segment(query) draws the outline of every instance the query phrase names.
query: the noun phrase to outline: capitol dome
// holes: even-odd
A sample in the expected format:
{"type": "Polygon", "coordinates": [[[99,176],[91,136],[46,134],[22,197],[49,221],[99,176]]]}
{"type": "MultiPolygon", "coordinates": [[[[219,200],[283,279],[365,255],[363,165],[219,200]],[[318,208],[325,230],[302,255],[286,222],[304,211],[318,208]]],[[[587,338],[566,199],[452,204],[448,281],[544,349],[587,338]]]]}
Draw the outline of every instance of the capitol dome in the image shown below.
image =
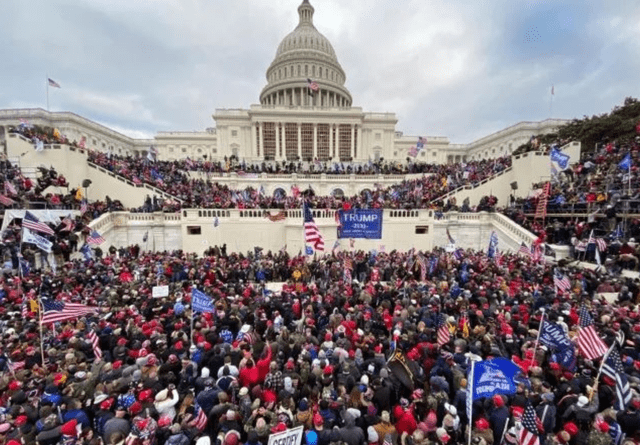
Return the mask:
{"type": "Polygon", "coordinates": [[[262,91],[260,97],[260,104],[265,105],[339,107],[350,107],[352,103],[351,95],[344,85],[346,78],[344,71],[338,61],[335,51],[328,39],[317,30],[313,24],[313,17],[314,9],[308,0],[304,0],[298,8],[299,18],[299,24],[293,31],[284,38],[278,47],[275,58],[266,72],[267,84],[262,91]],[[313,81],[313,90],[309,85],[313,81]]]}

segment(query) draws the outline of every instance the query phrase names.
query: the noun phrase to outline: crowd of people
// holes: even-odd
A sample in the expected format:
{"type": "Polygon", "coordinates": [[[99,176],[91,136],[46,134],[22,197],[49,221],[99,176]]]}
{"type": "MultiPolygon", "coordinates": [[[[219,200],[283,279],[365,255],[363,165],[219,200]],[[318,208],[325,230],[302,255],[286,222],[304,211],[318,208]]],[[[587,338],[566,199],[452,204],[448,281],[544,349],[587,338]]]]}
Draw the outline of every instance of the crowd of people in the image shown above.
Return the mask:
{"type": "Polygon", "coordinates": [[[640,209],[640,179],[637,174],[637,164],[640,139],[624,143],[612,142],[600,145],[595,151],[583,154],[582,159],[563,171],[559,171],[550,185],[546,208],[546,219],[539,215],[538,202],[543,199],[545,183],[534,184],[529,198],[515,200],[512,205],[503,209],[505,214],[534,233],[543,236],[548,243],[571,246],[573,257],[595,261],[596,239],[601,239],[601,263],[605,263],[608,256],[611,260],[610,267],[623,267],[637,270],[640,256],[635,240],[640,238],[640,221],[635,217],[640,209]],[[629,160],[628,164],[622,163],[626,156],[629,160]]]}
{"type": "Polygon", "coordinates": [[[0,442],[7,444],[173,444],[266,445],[270,435],[302,425],[304,443],[421,445],[465,443],[469,427],[475,444],[517,444],[523,408],[531,401],[542,422],[540,436],[548,444],[600,444],[637,442],[640,432],[640,311],[637,305],[640,281],[567,267],[561,270],[572,282],[568,290],[554,288],[553,267],[523,256],[504,254],[498,262],[479,252],[343,252],[312,258],[280,252],[228,253],[225,246],[211,248],[203,257],[182,252],[142,252],[137,245],[126,249],[111,248],[99,256],[68,260],[54,273],[43,267],[23,276],[7,269],[1,279],[0,442]],[[595,320],[595,329],[609,346],[624,332],[620,356],[634,395],[625,409],[615,410],[616,383],[605,377],[595,381],[600,360],[587,360],[580,353],[574,365],[561,365],[551,349],[535,342],[542,312],[574,339],[579,328],[579,309],[584,303],[595,320]],[[466,393],[470,360],[506,356],[523,370],[515,393],[473,400],[473,418],[467,418],[466,393]],[[59,317],[40,325],[41,314],[64,314],[64,308],[51,302],[94,308],[78,316],[59,317]],[[196,289],[213,300],[212,312],[192,313],[192,295],[196,289]],[[399,351],[406,361],[400,372],[389,359],[399,351]],[[445,319],[449,337],[439,342],[439,325],[445,319]],[[167,296],[153,297],[155,286],[168,286],[167,296]],[[599,292],[618,292],[615,302],[598,297],[599,292]],[[426,272],[420,266],[421,255],[430,265],[426,272]]]}
{"type": "Polygon", "coordinates": [[[154,162],[142,157],[121,157],[98,152],[91,152],[88,160],[135,183],[148,183],[182,200],[182,208],[274,208],[293,209],[301,207],[303,198],[316,208],[340,208],[346,205],[355,208],[388,208],[411,209],[436,207],[438,199],[450,191],[466,185],[473,185],[508,168],[511,164],[511,158],[507,157],[459,164],[433,165],[429,167],[429,174],[417,179],[404,180],[395,185],[385,188],[379,187],[374,191],[366,190],[352,197],[336,196],[317,196],[311,186],[303,191],[295,184],[287,196],[281,195],[267,196],[261,188],[250,187],[244,190],[234,190],[211,179],[195,179],[190,177],[182,167],[185,161],[154,162]]]}

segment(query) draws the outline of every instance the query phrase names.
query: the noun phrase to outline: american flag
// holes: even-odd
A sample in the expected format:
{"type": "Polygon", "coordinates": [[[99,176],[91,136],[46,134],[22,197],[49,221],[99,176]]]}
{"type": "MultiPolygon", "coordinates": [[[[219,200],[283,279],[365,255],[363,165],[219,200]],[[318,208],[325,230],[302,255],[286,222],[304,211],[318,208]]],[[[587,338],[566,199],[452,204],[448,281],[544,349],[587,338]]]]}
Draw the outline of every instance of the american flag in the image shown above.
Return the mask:
{"type": "Polygon", "coordinates": [[[344,258],[343,263],[345,269],[353,270],[353,260],[350,258],[344,258]]]}
{"type": "Polygon", "coordinates": [[[307,203],[303,203],[304,226],[305,238],[305,243],[308,243],[314,246],[315,250],[320,251],[324,251],[324,241],[323,237],[318,228],[315,222],[311,211],[307,203]]]}
{"type": "Polygon", "coordinates": [[[99,345],[99,339],[95,331],[91,330],[90,330],[87,335],[88,340],[89,340],[92,345],[93,350],[95,358],[97,359],[101,359],[102,357],[102,351],[99,345]]]}
{"type": "Polygon", "coordinates": [[[437,337],[437,343],[438,347],[441,347],[450,341],[450,332],[446,320],[446,314],[439,314],[438,326],[437,337]]]}
{"type": "Polygon", "coordinates": [[[32,230],[50,235],[54,235],[54,231],[50,227],[44,223],[40,222],[30,211],[26,211],[22,222],[22,226],[32,230]]]}
{"type": "Polygon", "coordinates": [[[532,257],[532,253],[529,247],[523,242],[522,242],[518,251],[518,253],[524,254],[524,255],[528,257],[532,257]]]}
{"type": "Polygon", "coordinates": [[[319,91],[319,87],[317,83],[308,78],[307,81],[309,89],[315,92],[319,91]]]}
{"type": "Polygon", "coordinates": [[[596,241],[594,236],[594,232],[595,231],[591,230],[587,243],[588,244],[592,244],[596,243],[596,241]]]}
{"type": "Polygon", "coordinates": [[[541,196],[539,198],[534,219],[539,219],[537,218],[543,219],[546,217],[547,211],[547,203],[550,192],[551,183],[547,182],[543,189],[541,196]]]}
{"type": "Polygon", "coordinates": [[[598,336],[594,327],[592,318],[585,306],[582,306],[579,312],[579,320],[580,330],[577,339],[578,348],[583,355],[589,360],[593,360],[604,355],[607,351],[607,346],[598,336]]]}
{"type": "Polygon", "coordinates": [[[615,381],[616,395],[616,400],[613,407],[618,411],[624,411],[631,401],[632,397],[630,386],[627,376],[624,371],[618,351],[614,347],[611,351],[608,357],[602,367],[602,373],[615,381]]]}
{"type": "Polygon", "coordinates": [[[522,418],[522,425],[523,427],[520,432],[520,445],[540,445],[539,429],[538,428],[539,422],[534,409],[530,402],[527,402],[522,418]]]}
{"type": "Polygon", "coordinates": [[[607,245],[606,241],[602,238],[596,238],[595,241],[596,244],[598,249],[600,252],[604,252],[607,248],[607,245]]]}
{"type": "Polygon", "coordinates": [[[86,243],[89,244],[94,244],[98,245],[103,243],[106,242],[106,239],[96,231],[94,229],[86,239],[86,243]]]}
{"type": "Polygon", "coordinates": [[[80,210],[81,214],[82,214],[86,213],[88,209],[88,205],[86,200],[83,200],[81,204],[80,210]]]}
{"type": "Polygon", "coordinates": [[[196,401],[195,405],[193,426],[202,432],[204,430],[207,424],[207,419],[208,421],[207,414],[201,408],[196,401]]]}
{"type": "Polygon", "coordinates": [[[99,308],[76,303],[66,303],[56,300],[42,299],[43,310],[44,309],[41,321],[42,324],[53,323],[67,320],[97,312],[99,308]]]}
{"type": "Polygon", "coordinates": [[[554,272],[554,286],[559,289],[563,291],[567,291],[571,289],[571,285],[570,281],[567,276],[563,274],[557,269],[554,272]]]}
{"type": "Polygon", "coordinates": [[[50,78],[48,78],[48,86],[50,86],[56,88],[61,88],[60,84],[54,80],[50,78]]]}

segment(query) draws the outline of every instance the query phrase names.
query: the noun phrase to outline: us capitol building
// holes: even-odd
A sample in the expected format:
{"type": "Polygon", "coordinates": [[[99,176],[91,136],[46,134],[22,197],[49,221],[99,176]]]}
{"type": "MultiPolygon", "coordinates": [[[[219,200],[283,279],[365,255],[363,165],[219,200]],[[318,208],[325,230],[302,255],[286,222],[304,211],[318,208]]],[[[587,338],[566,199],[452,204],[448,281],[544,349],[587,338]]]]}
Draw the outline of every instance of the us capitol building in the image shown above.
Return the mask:
{"type": "MultiPolygon", "coordinates": [[[[0,144],[4,143],[9,128],[27,119],[31,124],[58,128],[71,142],[85,140],[87,148],[123,155],[144,156],[152,145],[157,148],[159,160],[173,160],[183,158],[217,160],[234,155],[249,162],[264,161],[322,161],[365,162],[383,159],[405,162],[419,137],[406,135],[396,129],[397,119],[394,113],[364,112],[362,108],[353,106],[353,98],[346,86],[346,75],[329,40],[317,30],[313,23],[314,8],[307,0],[298,7],[299,23],[279,44],[275,57],[265,73],[267,82],[260,94],[260,102],[247,109],[216,109],[213,115],[215,126],[204,131],[190,132],[176,131],[158,132],[153,139],[134,139],[71,112],[51,112],[41,109],[14,109],[0,110],[0,144]]],[[[550,119],[540,122],[522,122],[468,144],[451,144],[447,137],[424,134],[428,142],[416,157],[419,162],[444,163],[499,157],[511,152],[533,135],[552,131],[567,121],[550,119]]]]}

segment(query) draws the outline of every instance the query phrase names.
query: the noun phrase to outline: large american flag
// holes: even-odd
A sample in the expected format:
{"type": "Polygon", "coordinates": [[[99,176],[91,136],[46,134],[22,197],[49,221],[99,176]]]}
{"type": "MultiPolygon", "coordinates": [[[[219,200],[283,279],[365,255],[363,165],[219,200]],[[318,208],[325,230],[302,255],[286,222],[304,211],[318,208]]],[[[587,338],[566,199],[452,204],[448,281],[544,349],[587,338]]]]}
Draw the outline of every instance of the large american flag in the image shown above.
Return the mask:
{"type": "Polygon", "coordinates": [[[42,299],[43,310],[44,309],[41,321],[42,324],[53,323],[67,320],[97,312],[99,308],[76,303],[66,303],[56,300],[42,299]]]}
{"type": "Polygon", "coordinates": [[[578,348],[583,355],[589,360],[593,360],[604,355],[607,351],[607,346],[598,336],[594,327],[592,318],[585,306],[582,306],[579,312],[579,322],[580,330],[577,339],[578,348]]]}
{"type": "Polygon", "coordinates": [[[530,402],[528,402],[525,408],[522,418],[522,425],[523,427],[520,431],[520,445],[540,445],[540,440],[538,426],[539,422],[534,409],[530,402]]]}
{"type": "Polygon", "coordinates": [[[313,216],[309,207],[307,203],[303,203],[304,230],[305,234],[305,243],[308,243],[314,246],[315,250],[324,251],[324,241],[323,237],[318,228],[314,220],[313,216]]]}
{"type": "Polygon", "coordinates": [[[613,407],[618,411],[624,411],[631,401],[632,397],[630,386],[627,376],[624,371],[618,351],[614,347],[611,351],[607,359],[602,367],[602,373],[615,381],[616,395],[616,400],[613,407]]]}
{"type": "Polygon", "coordinates": [[[106,239],[96,231],[94,229],[86,239],[86,243],[89,244],[94,244],[98,245],[103,243],[106,242],[106,239]]]}
{"type": "Polygon", "coordinates": [[[22,222],[22,226],[38,232],[44,233],[50,235],[54,235],[54,231],[49,226],[44,223],[39,221],[35,215],[28,211],[26,211],[22,222]]]}
{"type": "Polygon", "coordinates": [[[437,343],[438,347],[441,347],[450,341],[450,332],[446,320],[446,314],[439,314],[437,337],[437,343]]]}

